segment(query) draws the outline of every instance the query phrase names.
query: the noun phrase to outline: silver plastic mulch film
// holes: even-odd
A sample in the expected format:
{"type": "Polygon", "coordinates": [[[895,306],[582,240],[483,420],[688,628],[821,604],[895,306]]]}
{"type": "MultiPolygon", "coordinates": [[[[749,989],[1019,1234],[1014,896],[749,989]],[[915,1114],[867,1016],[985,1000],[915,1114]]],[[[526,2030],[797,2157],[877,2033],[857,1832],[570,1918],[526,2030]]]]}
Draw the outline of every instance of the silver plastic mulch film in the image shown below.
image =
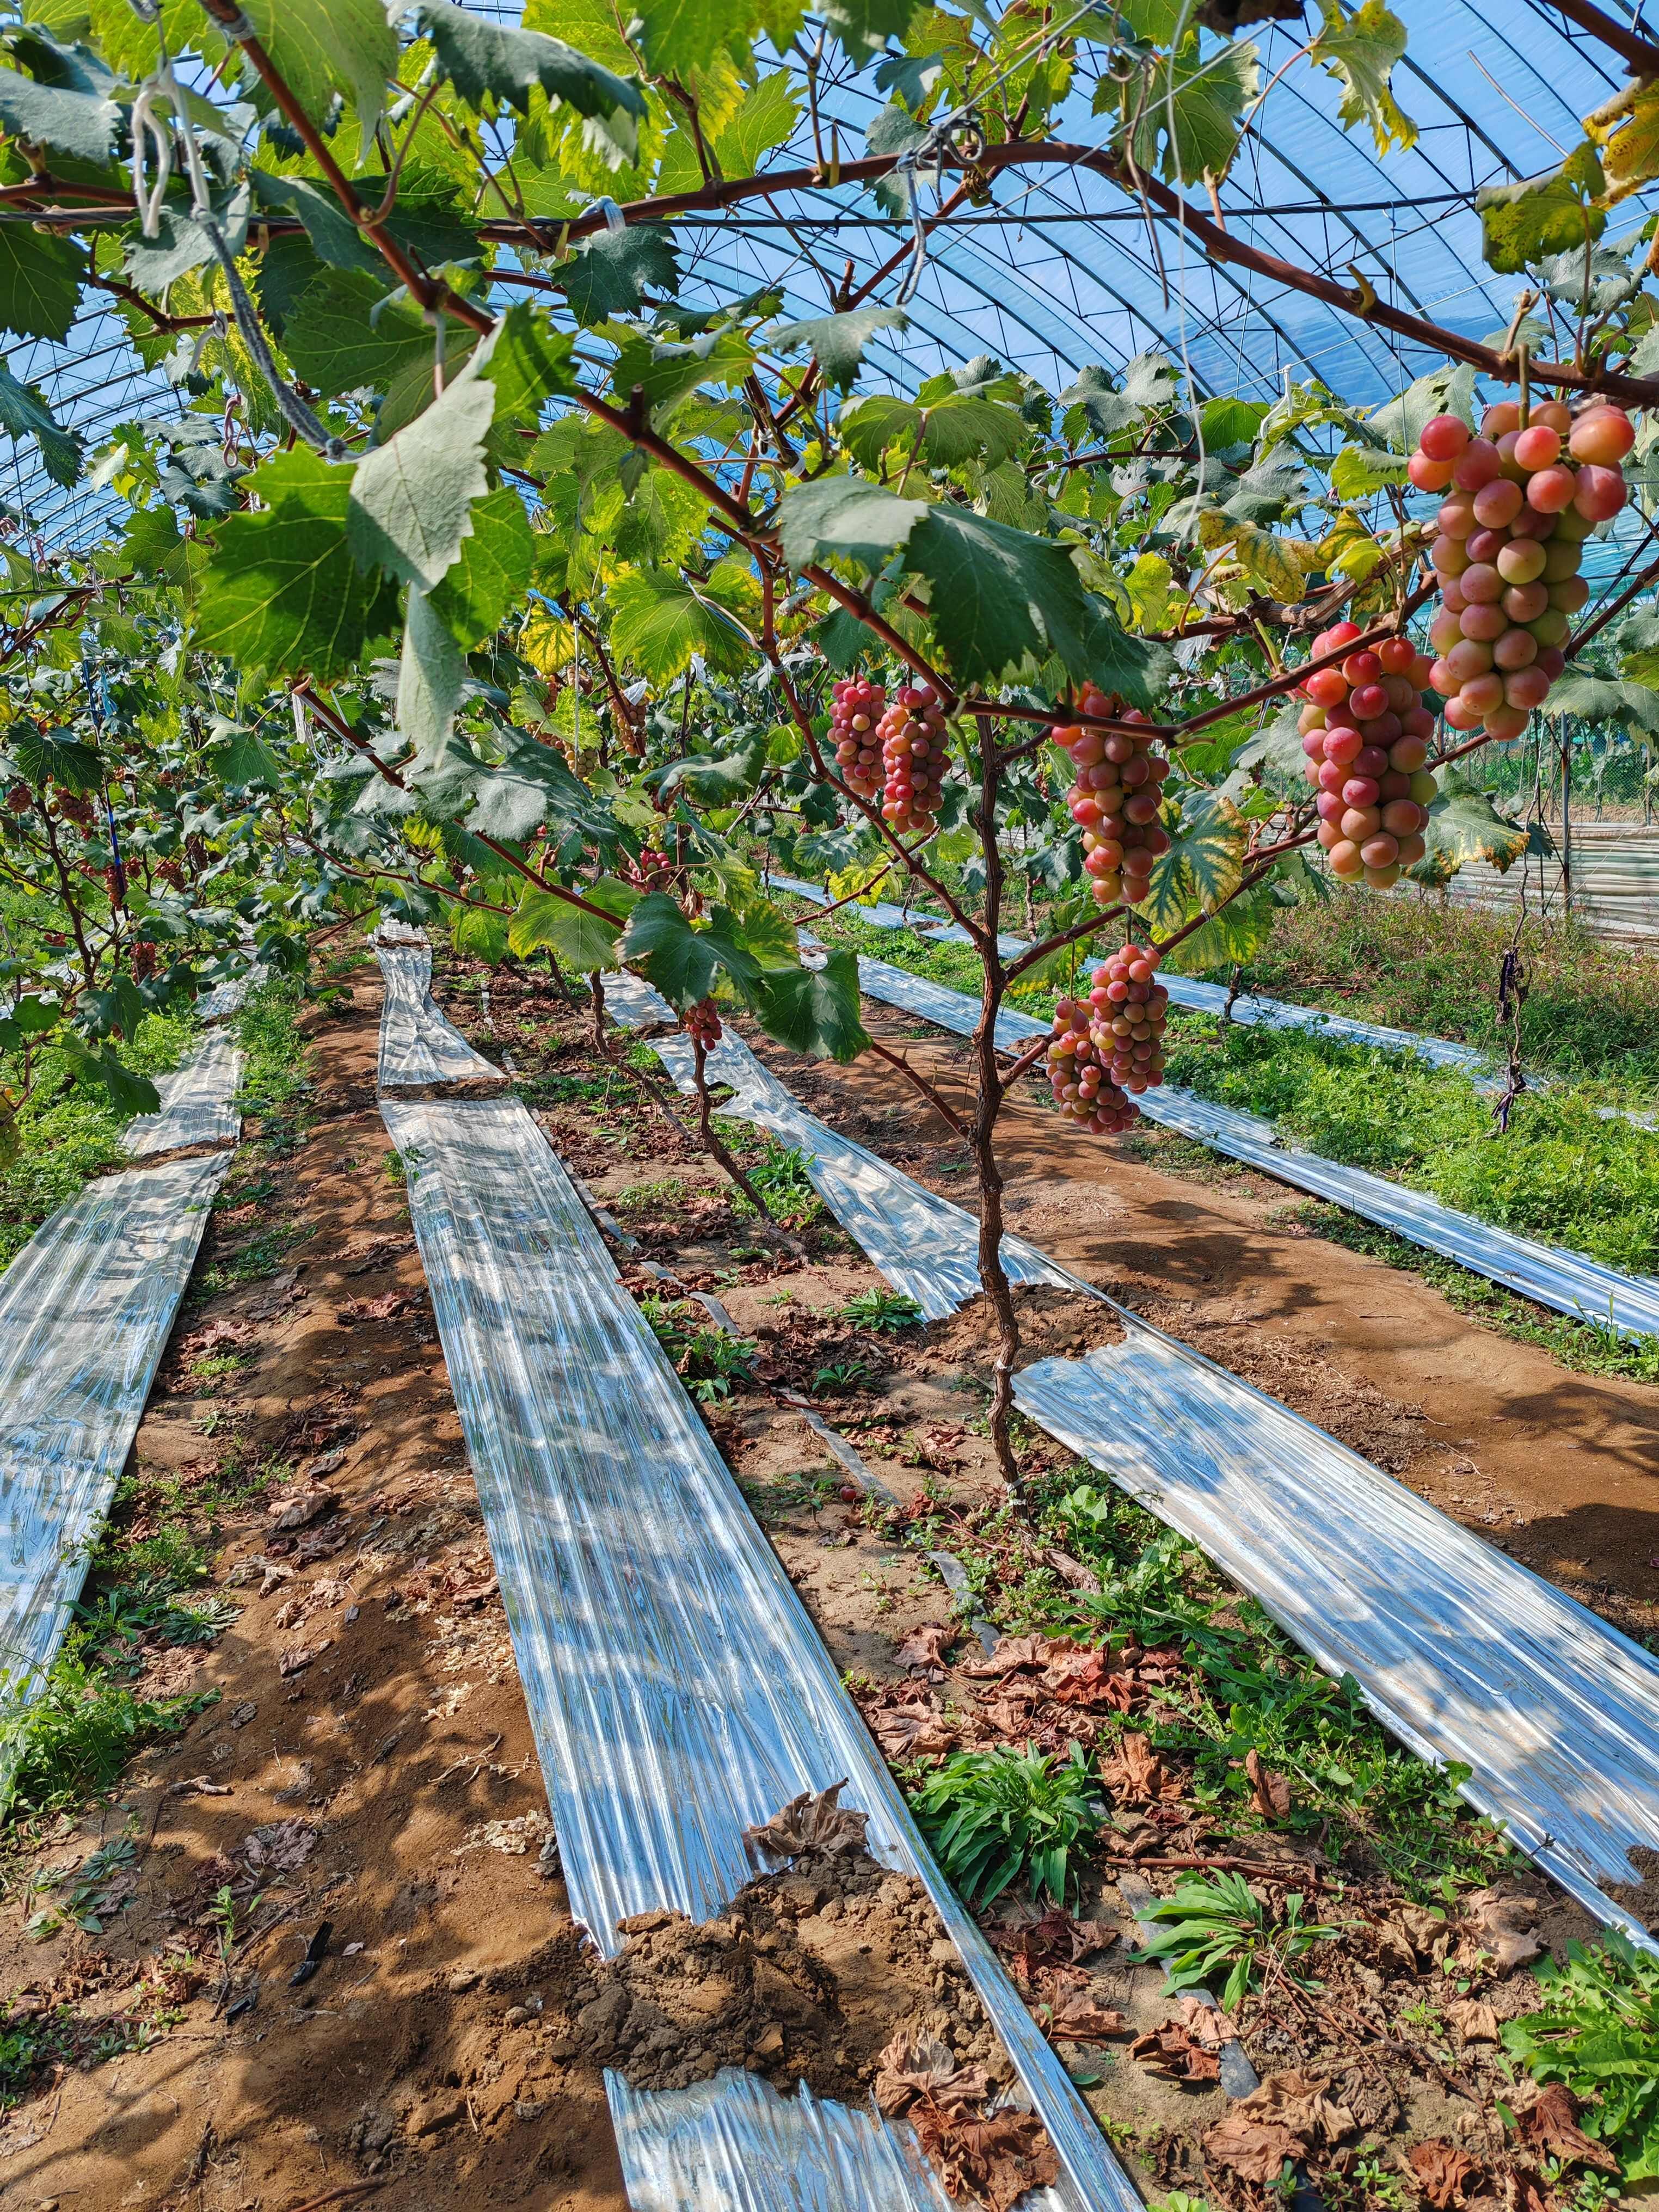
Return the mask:
{"type": "Polygon", "coordinates": [[[385,986],[379,1046],[378,1082],[380,1089],[413,1089],[454,1082],[505,1081],[502,1070],[475,1051],[436,1006],[430,995],[431,954],[428,945],[398,939],[393,942],[377,941],[375,949],[385,986]]]}
{"type": "Polygon", "coordinates": [[[6,1698],[26,1698],[55,1651],[86,1570],[85,1541],[106,1509],[131,1447],[229,1155],[222,1152],[97,1179],[52,1216],[0,1278],[0,1657],[6,1698]]]}
{"type": "MultiPolygon", "coordinates": [[[[836,1133],[805,1109],[738,1037],[729,1032],[707,1060],[707,1077],[736,1094],[720,1106],[721,1113],[755,1121],[802,1154],[806,1172],[825,1202],[895,1286],[913,1297],[927,1320],[943,1319],[977,1292],[977,1221],[957,1207],[945,1206],[855,1141],[836,1133]]],[[[1066,1272],[1025,1240],[1008,1236],[1003,1244],[1005,1267],[1013,1282],[1064,1285],[1071,1281],[1066,1272]]],[[[692,1087],[692,1048],[689,1039],[678,1036],[658,1040],[654,1048],[681,1091],[692,1087]]]]}
{"type": "Polygon", "coordinates": [[[125,1125],[120,1139],[125,1149],[136,1158],[197,1146],[234,1143],[240,1134],[241,1120],[234,1104],[244,1056],[227,1032],[218,1029],[204,1037],[179,1069],[157,1079],[160,1108],[155,1114],[137,1116],[125,1125]]]}
{"type": "MultiPolygon", "coordinates": [[[[1127,1333],[1124,1346],[1084,1361],[1045,1361],[1019,1372],[1015,1395],[1030,1417],[1102,1468],[1218,1561],[1332,1674],[1351,1673],[1384,1723],[1421,1755],[1473,1769],[1463,1794],[1479,1809],[1509,1824],[1518,1841],[1594,1914],[1650,1946],[1652,1940],[1604,1891],[1638,1878],[1631,1851],[1659,1848],[1659,1663],[1631,1640],[1297,1416],[1115,1306],[1127,1333]]],[[[732,1106],[809,1152],[825,1200],[889,1280],[920,1297],[936,1251],[949,1259],[922,1304],[930,1316],[952,1310],[977,1291],[973,1217],[821,1124],[798,1105],[778,1110],[779,1083],[766,1075],[732,1106]],[[857,1200],[844,1206],[842,1182],[823,1169],[845,1152],[856,1156],[857,1200]]],[[[1093,1287],[1050,1261],[1048,1279],[1100,1297],[1093,1287]]]]}
{"type": "MultiPolygon", "coordinates": [[[[1072,2179],[1031,2202],[1053,2212],[1133,2212],[1139,2201],[1056,2057],[935,1867],[809,1618],[638,1308],[625,1291],[568,1177],[520,1103],[381,1102],[383,1116],[407,1167],[410,1206],[547,1783],[573,1911],[609,1956],[623,1917],[665,1907],[707,1919],[753,1874],[741,1836],[798,1793],[850,1778],[847,1801],[870,1813],[870,1845],[879,1861],[919,1875],[934,1901],[1072,2179]]],[[[756,2195],[741,2176],[760,2141],[750,2112],[714,2101],[688,2150],[702,2194],[634,2198],[706,2208],[839,2205],[887,2212],[885,2136],[833,2125],[824,2158],[790,2177],[787,2194],[756,2195]],[[720,2147],[737,2129],[738,2179],[717,2187],[720,2147]],[[851,2193],[836,2195],[835,2171],[845,2165],[851,2193]]]]}
{"type": "MultiPolygon", "coordinates": [[[[1659,1335],[1659,1281],[1613,1270],[1583,1254],[1519,1237],[1486,1224],[1383,1177],[1279,1143],[1269,1121],[1160,1085],[1136,1100],[1146,1116],[1304,1191],[1327,1200],[1552,1309],[1632,1337],[1659,1335]]],[[[866,995],[961,1035],[971,1034],[980,1017],[976,1000],[887,963],[860,957],[860,988],[866,995]]],[[[998,1014],[997,1044],[1018,1052],[1048,1032],[1049,1025],[1006,1008],[998,1014]]]]}
{"type": "Polygon", "coordinates": [[[1659,1943],[1605,1891],[1640,1879],[1632,1850],[1659,1850],[1659,1662],[1596,1616],[1294,1413],[1127,1315],[1125,1341],[1079,1360],[1041,1360],[1016,1375],[1015,1398],[1024,1412],[1200,1547],[1333,1675],[1352,1674],[1375,1713],[1419,1754],[1471,1769],[1463,1793],[1593,1913],[1655,1951],[1659,1943]]]}
{"type": "MultiPolygon", "coordinates": [[[[797,2097],[785,2098],[754,2075],[726,2068],[710,2079],[678,2091],[636,2093],[613,2070],[605,2074],[607,2093],[633,2212],[706,2212],[715,2203],[726,2212],[775,2212],[798,2206],[805,2212],[861,2212],[872,2204],[884,2212],[952,2212],[951,2203],[922,2157],[910,2130],[887,2128],[877,2113],[815,2099],[803,2082],[797,2097]]],[[[1032,2212],[1054,2197],[1047,2191],[1020,2200],[1032,2212]]]]}

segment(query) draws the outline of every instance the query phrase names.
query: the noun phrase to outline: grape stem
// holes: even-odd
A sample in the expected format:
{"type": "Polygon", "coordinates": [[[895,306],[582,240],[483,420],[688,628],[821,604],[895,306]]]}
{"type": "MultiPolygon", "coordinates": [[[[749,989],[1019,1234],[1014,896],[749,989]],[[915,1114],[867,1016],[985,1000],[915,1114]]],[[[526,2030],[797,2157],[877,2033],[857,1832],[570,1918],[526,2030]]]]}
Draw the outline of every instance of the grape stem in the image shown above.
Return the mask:
{"type": "Polygon", "coordinates": [[[707,1079],[707,1050],[701,1036],[692,1030],[694,1088],[697,1103],[699,1133],[704,1150],[716,1161],[756,1211],[765,1228],[805,1265],[811,1260],[805,1246],[775,1219],[766,1202],[714,1126],[712,1102],[707,1079]]]}

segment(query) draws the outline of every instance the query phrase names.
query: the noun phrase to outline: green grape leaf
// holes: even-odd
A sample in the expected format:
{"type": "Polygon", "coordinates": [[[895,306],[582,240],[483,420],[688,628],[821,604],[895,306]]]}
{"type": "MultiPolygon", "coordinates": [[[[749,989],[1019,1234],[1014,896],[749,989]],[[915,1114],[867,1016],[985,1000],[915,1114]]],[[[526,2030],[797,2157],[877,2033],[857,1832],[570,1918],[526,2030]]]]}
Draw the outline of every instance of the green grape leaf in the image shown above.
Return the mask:
{"type": "Polygon", "coordinates": [[[903,41],[914,12],[910,0],[829,0],[820,11],[851,59],[862,65],[876,50],[891,40],[903,41]]]}
{"type": "Polygon", "coordinates": [[[830,381],[843,392],[851,389],[868,344],[878,331],[884,330],[903,331],[909,320],[902,309],[888,307],[854,310],[836,314],[773,325],[757,333],[757,342],[774,351],[787,354],[803,348],[808,349],[830,381]]]}
{"type": "Polygon", "coordinates": [[[717,807],[729,805],[754,790],[767,766],[769,735],[763,730],[741,749],[725,756],[696,756],[672,763],[657,774],[658,790],[665,797],[674,790],[684,790],[697,805],[717,807]]]}
{"type": "Polygon", "coordinates": [[[678,264],[671,232],[664,226],[635,224],[618,231],[605,230],[581,242],[557,273],[571,311],[585,327],[592,327],[615,317],[635,313],[641,306],[648,286],[672,294],[678,285],[678,264]]]}
{"type": "Polygon", "coordinates": [[[114,1112],[124,1120],[140,1114],[159,1112],[160,1097],[153,1081],[128,1069],[106,1042],[95,1054],[89,1051],[72,1032],[66,1032],[61,1042],[70,1059],[71,1073],[77,1084],[101,1088],[114,1112]]]}
{"type": "Polygon", "coordinates": [[[7,362],[0,357],[0,430],[17,440],[30,435],[35,439],[47,474],[53,482],[65,488],[74,483],[81,472],[82,445],[78,435],[59,425],[38,386],[22,385],[13,375],[7,362]]]}
{"type": "Polygon", "coordinates": [[[486,21],[447,0],[420,0],[415,21],[432,43],[441,70],[465,101],[477,108],[491,96],[528,115],[531,88],[537,86],[597,124],[623,160],[631,162],[638,154],[638,123],[647,112],[639,85],[617,76],[559,40],[537,31],[486,21]]]}
{"type": "Polygon", "coordinates": [[[1308,58],[1339,80],[1346,93],[1337,112],[1345,131],[1369,122],[1379,156],[1396,147],[1405,151],[1416,143],[1418,126],[1399,107],[1391,88],[1394,67],[1404,58],[1407,42],[1406,27],[1382,0],[1368,0],[1350,14],[1340,0],[1319,0],[1325,26],[1308,47],[1308,58]]]}
{"type": "Polygon", "coordinates": [[[781,538],[786,560],[799,571],[828,557],[849,559],[872,571],[879,570],[929,510],[926,501],[902,498],[866,479],[850,477],[832,477],[786,491],[778,511],[781,538]]]}
{"type": "Polygon", "coordinates": [[[617,399],[625,404],[636,387],[641,391],[653,414],[671,412],[678,402],[704,384],[719,384],[729,387],[740,386],[754,365],[754,350],[738,333],[729,331],[686,343],[656,343],[632,332],[619,339],[611,375],[617,399]]]}
{"type": "Polygon", "coordinates": [[[1408,456],[1415,448],[1424,424],[1437,415],[1449,412],[1473,426],[1474,398],[1474,371],[1469,365],[1448,365],[1418,379],[1407,391],[1376,409],[1365,422],[1365,430],[1385,440],[1394,453],[1408,456]]]}
{"type": "Polygon", "coordinates": [[[260,782],[274,788],[280,787],[283,767],[274,753],[253,732],[236,726],[221,732],[223,741],[215,750],[212,762],[216,771],[228,789],[236,790],[260,782]]]}
{"type": "Polygon", "coordinates": [[[134,512],[129,518],[119,542],[121,562],[134,573],[193,592],[209,556],[208,549],[198,540],[184,538],[173,507],[163,505],[134,512]]]}
{"type": "Polygon", "coordinates": [[[755,995],[755,1011],[766,1034],[793,1052],[844,1063],[853,1060],[868,1047],[869,1038],[861,1021],[857,957],[844,948],[833,951],[822,969],[798,967],[765,970],[755,995]]]}
{"type": "Polygon", "coordinates": [[[1070,386],[1061,392],[1055,404],[1067,416],[1080,410],[1078,421],[1066,426],[1068,436],[1079,437],[1085,428],[1108,439],[1135,424],[1152,410],[1171,405],[1179,398],[1180,381],[1176,365],[1162,354],[1149,351],[1133,357],[1125,368],[1120,386],[1109,370],[1096,365],[1086,366],[1070,386]]]}
{"type": "Polygon", "coordinates": [[[993,469],[1009,458],[1024,441],[1027,428],[1017,410],[992,401],[957,392],[926,408],[892,395],[872,394],[849,401],[841,409],[837,427],[842,442],[859,461],[872,471],[879,468],[883,454],[895,446],[902,446],[908,461],[913,453],[924,465],[950,467],[976,458],[993,469]]]}
{"type": "Polygon", "coordinates": [[[77,794],[93,793],[101,789],[105,767],[94,748],[69,736],[39,730],[31,724],[20,722],[6,733],[8,750],[24,781],[39,789],[52,782],[77,794]]]}
{"type": "Polygon", "coordinates": [[[1260,84],[1259,50],[1253,42],[1237,41],[1206,57],[1201,55],[1197,32],[1188,31],[1172,53],[1158,56],[1121,82],[1103,73],[1096,88],[1095,112],[1116,108],[1126,128],[1132,125],[1132,146],[1138,166],[1188,185],[1224,178],[1237,149],[1245,110],[1256,97],[1260,84]]]}
{"type": "Polygon", "coordinates": [[[756,88],[746,93],[734,115],[715,135],[713,150],[721,173],[727,177],[744,177],[758,173],[763,155],[788,140],[800,115],[800,103],[787,70],[775,69],[763,76],[756,88]]]}
{"type": "Polygon", "coordinates": [[[653,76],[681,76],[708,70],[721,49],[748,45],[756,27],[756,11],[750,0],[643,0],[635,11],[640,21],[639,35],[653,76]]]}
{"type": "Polygon", "coordinates": [[[413,746],[416,763],[422,767],[439,760],[446,752],[465,690],[467,672],[461,650],[423,592],[415,587],[409,590],[394,711],[398,732],[413,746]]]}
{"type": "Polygon", "coordinates": [[[66,337],[74,321],[87,264],[83,251],[70,240],[35,231],[27,223],[9,222],[0,227],[0,330],[59,340],[66,337]]]}
{"type": "Polygon", "coordinates": [[[1266,882],[1223,904],[1182,943],[1179,950],[1182,972],[1197,973],[1250,959],[1269,938],[1280,909],[1271,883],[1266,882]]]}
{"type": "Polygon", "coordinates": [[[1529,263],[1592,243],[1602,235],[1607,220],[1603,202],[1607,180],[1594,144],[1585,139],[1558,167],[1513,184],[1486,186],[1476,191],[1474,204],[1482,222],[1483,258],[1499,273],[1521,273],[1529,263]]]}
{"type": "Polygon", "coordinates": [[[697,655],[713,670],[732,673],[742,667],[750,651],[749,638],[706,587],[700,592],[685,578],[661,572],[640,571],[621,577],[610,591],[613,651],[660,688],[682,674],[697,655]]]}
{"type": "Polygon", "coordinates": [[[1331,486],[1337,497],[1347,502],[1362,500],[1389,486],[1402,486],[1407,483],[1405,459],[1364,447],[1344,446],[1335,455],[1328,470],[1331,486]]]}
{"type": "MultiPolygon", "coordinates": [[[[617,950],[623,918],[605,921],[552,892],[526,886],[507,932],[507,947],[520,959],[539,950],[550,950],[562,965],[578,975],[617,969],[620,964],[617,950]]],[[[597,904],[609,905],[606,884],[583,887],[583,895],[597,904]]]]}
{"type": "Polygon", "coordinates": [[[483,443],[494,416],[495,386],[474,374],[476,354],[461,374],[453,378],[432,404],[385,445],[369,451],[352,475],[347,532],[354,557],[365,572],[379,565],[399,580],[429,592],[454,562],[471,527],[471,504],[489,489],[483,443]]]}
{"type": "Polygon", "coordinates": [[[314,123],[326,123],[333,93],[341,91],[356,108],[360,131],[361,158],[366,161],[373,150],[376,125],[383,111],[386,83],[398,76],[398,41],[381,0],[246,0],[245,12],[273,65],[314,123]]]}
{"type": "Polygon", "coordinates": [[[1625,676],[1611,679],[1571,668],[1557,678],[1540,711],[1550,717],[1576,716],[1589,721],[1615,724],[1650,735],[1659,732],[1659,692],[1638,675],[1633,678],[1627,665],[1625,676]]]}
{"type": "Polygon", "coordinates": [[[276,177],[255,167],[249,175],[254,199],[261,209],[293,214],[303,224],[307,237],[317,257],[330,266],[371,272],[378,277],[375,296],[387,289],[392,280],[385,261],[360,228],[346,215],[337,197],[302,177],[276,177]]]}
{"type": "Polygon", "coordinates": [[[63,1016],[63,1007],[55,1000],[45,1000],[37,996],[23,996],[9,1011],[9,1018],[24,1036],[36,1036],[46,1034],[58,1026],[63,1016]]]}
{"type": "Polygon", "coordinates": [[[365,270],[331,269],[307,288],[286,319],[283,343],[294,368],[309,386],[328,396],[366,387],[383,391],[400,371],[415,365],[429,365],[433,356],[433,333],[412,303],[386,301],[384,284],[365,270]]]}
{"type": "Polygon", "coordinates": [[[621,962],[641,970],[655,988],[675,1006],[684,1011],[710,994],[718,975],[724,971],[746,1000],[761,982],[763,972],[758,961],[729,931],[713,925],[695,930],[675,900],[665,892],[652,892],[639,901],[630,914],[617,949],[621,962]]]}
{"type": "Polygon", "coordinates": [[[393,588],[380,574],[361,575],[347,540],[347,514],[352,471],[326,463],[306,447],[270,458],[245,481],[265,504],[260,511],[229,514],[216,526],[215,550],[204,574],[195,642],[203,650],[219,653],[248,672],[308,673],[329,681],[355,669],[368,641],[386,635],[396,623],[393,588]]]}
{"type": "Polygon", "coordinates": [[[14,137],[53,149],[101,167],[110,161],[122,114],[111,94],[116,81],[100,60],[82,45],[66,49],[38,30],[12,38],[12,54],[37,72],[28,76],[0,67],[0,125],[14,137]]]}
{"type": "Polygon", "coordinates": [[[507,483],[477,501],[471,511],[472,532],[462,540],[458,557],[430,594],[431,609],[464,650],[471,651],[482,645],[524,598],[529,587],[534,557],[534,539],[524,500],[514,487],[507,483]]]}
{"type": "Polygon", "coordinates": [[[1426,850],[1423,860],[1405,872],[1415,880],[1432,885],[1445,883],[1468,861],[1486,861],[1503,872],[1528,850],[1529,831],[1498,811],[1491,798],[1454,765],[1438,771],[1439,795],[1431,802],[1425,830],[1426,850]]]}

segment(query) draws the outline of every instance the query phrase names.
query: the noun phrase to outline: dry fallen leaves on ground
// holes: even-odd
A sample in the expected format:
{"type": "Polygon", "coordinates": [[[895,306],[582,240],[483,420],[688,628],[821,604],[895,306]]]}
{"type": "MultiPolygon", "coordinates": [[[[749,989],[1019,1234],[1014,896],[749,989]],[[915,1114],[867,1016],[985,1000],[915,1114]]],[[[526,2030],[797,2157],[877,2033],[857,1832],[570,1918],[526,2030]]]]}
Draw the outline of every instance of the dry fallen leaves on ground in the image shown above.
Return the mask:
{"type": "Polygon", "coordinates": [[[1618,2162],[1605,2145],[1587,2136],[1577,2123],[1580,2106],[1570,2089],[1559,2083],[1542,2087],[1523,2083],[1509,2100],[1516,2113],[1519,2136],[1529,2148],[1566,2164],[1583,2164],[1617,2172],[1618,2162]]]}
{"type": "Polygon", "coordinates": [[[1287,2160],[1293,2162],[1336,2144],[1356,2130],[1352,2113],[1327,2096],[1328,2080],[1289,2070],[1271,2075],[1204,2133],[1203,2150],[1214,2163],[1228,2167],[1243,2179],[1268,2185],[1278,2181],[1287,2160]]]}
{"type": "Polygon", "coordinates": [[[1418,2144],[1407,2153],[1406,2163],[1431,2212],[1450,2212],[1464,2204],[1470,2189],[1484,2180],[1482,2169],[1468,2154],[1448,2141],[1437,2140],[1418,2144]]]}
{"type": "Polygon", "coordinates": [[[953,1631],[939,1624],[923,1623],[912,1629],[896,1646],[895,1657],[912,1675],[935,1682],[944,1681],[947,1668],[946,1649],[954,1639],[953,1631]]]}
{"type": "Polygon", "coordinates": [[[844,1778],[819,1793],[804,1792],[791,1801],[769,1821],[744,1831],[744,1847],[755,1856],[790,1859],[810,1853],[850,1855],[866,1850],[868,1813],[840,1808],[837,1800],[848,1780],[844,1778]]]}
{"type": "Polygon", "coordinates": [[[1099,1761],[1102,1780],[1119,1801],[1126,1804],[1174,1801],[1182,1796],[1182,1778],[1172,1773],[1144,1735],[1127,1734],[1099,1761]]]}
{"type": "Polygon", "coordinates": [[[992,2212],[1010,2212],[1020,2196],[1059,2179],[1060,2164],[1045,2130],[1035,2114],[1011,2109],[986,2112],[991,2087],[983,2068],[961,2065],[946,2045],[929,2034],[903,2031],[881,2052],[874,2087],[877,2105],[886,2117],[908,2118],[951,2200],[977,2201],[992,2212]]]}

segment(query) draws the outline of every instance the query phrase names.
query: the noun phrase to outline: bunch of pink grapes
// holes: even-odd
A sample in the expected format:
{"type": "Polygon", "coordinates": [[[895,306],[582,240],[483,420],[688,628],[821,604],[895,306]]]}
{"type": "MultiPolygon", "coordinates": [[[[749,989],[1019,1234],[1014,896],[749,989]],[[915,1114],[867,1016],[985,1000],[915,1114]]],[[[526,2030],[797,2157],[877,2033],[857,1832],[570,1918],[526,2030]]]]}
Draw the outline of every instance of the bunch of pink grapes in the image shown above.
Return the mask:
{"type": "Polygon", "coordinates": [[[830,721],[836,763],[849,787],[860,797],[873,800],[880,787],[882,777],[882,743],[878,725],[885,709],[887,696],[884,687],[862,678],[841,680],[834,686],[830,721]]]}
{"type": "Polygon", "coordinates": [[[1090,994],[1080,1000],[1064,996],[1057,1001],[1047,1055],[1052,1091],[1061,1112],[1098,1134],[1119,1133],[1139,1117],[1133,1097],[1162,1083],[1164,1069],[1163,1036],[1167,1013],[1169,994],[1156,980],[1158,951],[1130,942],[1093,971],[1090,994]]]}
{"type": "MultiPolygon", "coordinates": [[[[1394,636],[1371,650],[1351,651],[1340,665],[1316,671],[1299,687],[1307,703],[1299,715],[1308,781],[1317,789],[1318,837],[1334,875],[1385,890],[1425,854],[1424,829],[1437,786],[1425,765],[1436,718],[1423,706],[1421,690],[1429,679],[1430,664],[1407,638],[1394,636]]],[[[1315,659],[1352,644],[1364,635],[1357,624],[1343,621],[1314,640],[1315,659]]]]}
{"type": "Polygon", "coordinates": [[[882,814],[894,832],[926,837],[933,833],[943,794],[943,781],[948,766],[947,726],[935,688],[924,684],[902,685],[884,714],[878,726],[884,775],[882,814]]]}
{"type": "Polygon", "coordinates": [[[702,1046],[705,1051],[711,1051],[722,1041],[723,1025],[715,1001],[712,997],[704,997],[681,1015],[681,1024],[686,1033],[702,1046]]]}
{"type": "MultiPolygon", "coordinates": [[[[1100,906],[1139,902],[1146,897],[1154,862],[1170,847],[1170,838],[1159,820],[1161,786],[1170,773],[1170,761],[1152,749],[1152,732],[1102,731],[1079,724],[1054,727],[1052,739],[1071,759],[1076,775],[1066,799],[1073,818],[1080,825],[1093,897],[1100,906]]],[[[1140,725],[1146,718],[1089,683],[1078,702],[1082,712],[1140,725]]]]}
{"type": "Polygon", "coordinates": [[[1529,407],[1524,425],[1519,404],[1506,400],[1487,409],[1478,436],[1457,416],[1440,415],[1425,424],[1407,471],[1419,489],[1446,492],[1430,556],[1443,603],[1429,634],[1437,656],[1429,681],[1447,701],[1443,714],[1450,727],[1506,741],[1519,737],[1562,672],[1571,617],[1587,604],[1589,588],[1579,572],[1584,539],[1624,506],[1628,492],[1620,465],[1634,444],[1635,427],[1621,408],[1597,401],[1574,417],[1562,403],[1548,401],[1529,407]]]}

